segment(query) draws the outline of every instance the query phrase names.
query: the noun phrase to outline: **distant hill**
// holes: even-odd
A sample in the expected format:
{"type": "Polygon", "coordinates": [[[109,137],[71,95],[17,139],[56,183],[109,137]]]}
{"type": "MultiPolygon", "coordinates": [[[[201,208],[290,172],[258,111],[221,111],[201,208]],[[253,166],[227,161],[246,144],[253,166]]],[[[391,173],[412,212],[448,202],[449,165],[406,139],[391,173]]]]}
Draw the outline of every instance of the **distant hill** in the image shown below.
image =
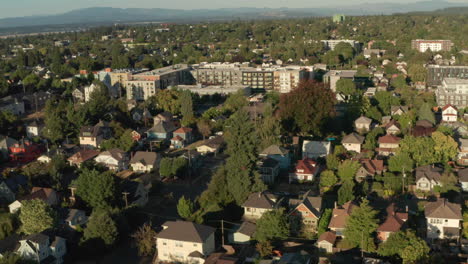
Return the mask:
{"type": "Polygon", "coordinates": [[[183,10],[155,8],[128,8],[96,7],[74,10],[61,14],[40,16],[17,17],[0,19],[0,32],[14,32],[29,30],[40,30],[39,26],[49,26],[45,28],[57,28],[57,25],[79,25],[81,29],[86,26],[119,23],[148,22],[183,22],[229,20],[246,19],[266,19],[289,18],[323,16],[329,16],[336,13],[342,13],[346,15],[375,15],[412,12],[432,12],[436,10],[441,10],[438,12],[448,12],[461,10],[457,6],[466,6],[468,9],[468,4],[457,4],[440,0],[431,0],[407,4],[393,3],[370,3],[355,5],[330,7],[324,8],[235,8],[213,9],[183,10]]]}
{"type": "Polygon", "coordinates": [[[411,12],[407,14],[424,15],[468,15],[468,7],[464,7],[460,6],[458,7],[454,7],[439,9],[433,11],[425,12],[411,12]]]}

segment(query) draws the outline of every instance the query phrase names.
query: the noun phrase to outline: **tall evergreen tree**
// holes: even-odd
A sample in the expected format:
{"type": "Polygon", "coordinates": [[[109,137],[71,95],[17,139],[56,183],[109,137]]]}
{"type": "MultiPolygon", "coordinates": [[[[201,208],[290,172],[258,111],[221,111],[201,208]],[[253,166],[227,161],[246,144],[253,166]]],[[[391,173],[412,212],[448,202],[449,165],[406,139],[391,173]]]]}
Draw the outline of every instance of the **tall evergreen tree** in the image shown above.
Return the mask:
{"type": "Polygon", "coordinates": [[[378,226],[378,219],[376,218],[377,212],[370,207],[368,199],[363,199],[359,207],[354,209],[349,217],[346,222],[345,227],[344,234],[346,241],[355,246],[359,246],[363,250],[368,251],[372,251],[375,247],[374,243],[373,234],[376,230],[378,226]]]}
{"type": "Polygon", "coordinates": [[[338,204],[341,205],[349,201],[354,200],[355,196],[353,191],[355,184],[354,185],[354,180],[345,180],[342,184],[338,191],[338,204]]]}
{"type": "Polygon", "coordinates": [[[115,223],[110,214],[110,213],[104,210],[95,210],[91,215],[89,221],[85,230],[84,231],[82,240],[87,241],[92,239],[96,239],[101,241],[104,245],[109,246],[113,245],[116,241],[118,236],[118,232],[116,223],[115,223]]]}
{"type": "Polygon", "coordinates": [[[433,112],[429,103],[424,103],[420,108],[418,112],[418,119],[421,120],[427,120],[433,124],[435,124],[436,123],[435,116],[433,112]]]}
{"type": "Polygon", "coordinates": [[[183,118],[182,119],[182,124],[183,126],[187,126],[193,123],[194,121],[193,104],[191,92],[188,90],[184,90],[181,94],[180,99],[179,97],[180,106],[180,110],[183,118]]]}
{"type": "Polygon", "coordinates": [[[112,203],[116,193],[116,184],[111,172],[109,171],[102,173],[96,170],[84,169],[80,174],[78,178],[75,182],[77,188],[75,193],[80,197],[89,205],[94,208],[108,208],[112,203]]]}

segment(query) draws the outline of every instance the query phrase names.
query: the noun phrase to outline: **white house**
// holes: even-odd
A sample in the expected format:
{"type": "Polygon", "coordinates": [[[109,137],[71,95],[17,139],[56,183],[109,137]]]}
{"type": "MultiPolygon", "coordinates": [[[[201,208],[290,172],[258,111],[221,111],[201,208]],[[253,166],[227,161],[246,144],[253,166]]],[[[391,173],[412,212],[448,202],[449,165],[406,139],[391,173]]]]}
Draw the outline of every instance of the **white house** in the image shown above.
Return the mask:
{"type": "Polygon", "coordinates": [[[441,198],[434,202],[428,202],[425,207],[425,215],[427,223],[427,238],[432,239],[455,239],[459,238],[460,234],[462,218],[462,214],[461,207],[459,204],[452,203],[445,199],[446,198],[441,198]]]}
{"type": "Polygon", "coordinates": [[[26,259],[30,260],[35,261],[39,260],[40,263],[47,259],[51,261],[46,263],[54,263],[59,264],[63,263],[63,257],[67,251],[66,246],[65,239],[57,236],[53,237],[53,242],[50,237],[46,235],[41,233],[40,233],[30,235],[19,241],[19,246],[16,251],[17,254],[26,259]]]}
{"type": "Polygon", "coordinates": [[[100,153],[95,159],[96,163],[102,164],[106,167],[111,170],[118,171],[124,170],[128,168],[129,161],[127,153],[122,150],[118,149],[110,149],[112,150],[105,151],[100,153]]]}
{"type": "Polygon", "coordinates": [[[456,122],[457,120],[458,113],[458,109],[454,106],[449,104],[442,108],[442,121],[445,122],[456,122]]]}
{"type": "Polygon", "coordinates": [[[468,192],[468,168],[464,168],[466,169],[459,170],[458,173],[459,181],[461,185],[462,189],[464,192],[468,192]]]}
{"type": "Polygon", "coordinates": [[[336,239],[336,233],[332,231],[329,231],[322,233],[317,241],[317,247],[318,247],[320,251],[327,253],[333,253],[333,250],[336,239]]]}
{"type": "Polygon", "coordinates": [[[441,168],[437,167],[433,165],[425,165],[427,166],[423,166],[416,168],[416,188],[417,190],[428,191],[432,191],[435,186],[440,186],[441,184],[441,180],[442,174],[444,170],[441,168]]]}
{"type": "Polygon", "coordinates": [[[244,221],[238,229],[231,235],[230,240],[231,243],[240,244],[247,244],[251,241],[254,234],[256,230],[256,226],[255,223],[244,221]]]}
{"type": "Polygon", "coordinates": [[[35,120],[30,123],[26,125],[26,133],[28,138],[32,138],[35,137],[40,136],[44,127],[44,125],[41,121],[37,120],[35,120]]]}
{"type": "Polygon", "coordinates": [[[364,142],[365,138],[362,136],[354,132],[350,134],[345,136],[344,136],[341,142],[345,149],[349,151],[353,151],[359,153],[361,152],[361,147],[364,142]]]}
{"type": "Polygon", "coordinates": [[[196,264],[200,264],[204,263],[206,257],[215,251],[215,240],[214,235],[216,229],[211,227],[186,221],[167,221],[162,225],[163,229],[156,237],[156,241],[158,253],[158,260],[160,261],[196,264]]]}
{"type": "Polygon", "coordinates": [[[331,154],[331,142],[327,141],[314,141],[304,140],[302,148],[302,157],[303,159],[308,158],[315,159],[320,157],[324,157],[330,154],[331,154]]]}
{"type": "Polygon", "coordinates": [[[245,220],[254,221],[260,218],[265,213],[272,210],[276,209],[278,204],[277,197],[273,194],[269,192],[265,191],[266,192],[258,192],[250,194],[248,198],[242,206],[244,209],[244,215],[243,217],[245,220]]]}
{"type": "Polygon", "coordinates": [[[157,153],[153,152],[143,151],[137,151],[131,159],[130,161],[130,165],[133,171],[141,173],[150,172],[158,168],[161,157],[157,153]]]}
{"type": "Polygon", "coordinates": [[[307,158],[306,159],[300,160],[298,162],[293,172],[289,173],[289,183],[297,181],[304,182],[302,181],[308,182],[312,182],[320,171],[320,167],[317,162],[311,159],[307,158]]]}
{"type": "Polygon", "coordinates": [[[372,121],[370,118],[363,116],[362,116],[355,120],[354,124],[357,131],[369,131],[371,127],[372,121]]]}

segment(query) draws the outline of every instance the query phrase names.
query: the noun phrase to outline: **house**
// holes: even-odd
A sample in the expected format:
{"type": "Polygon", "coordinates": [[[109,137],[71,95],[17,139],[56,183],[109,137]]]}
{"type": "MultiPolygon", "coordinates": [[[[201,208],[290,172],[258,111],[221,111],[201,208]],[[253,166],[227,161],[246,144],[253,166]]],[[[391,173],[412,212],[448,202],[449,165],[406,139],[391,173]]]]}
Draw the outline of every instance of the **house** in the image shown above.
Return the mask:
{"type": "Polygon", "coordinates": [[[18,211],[21,207],[22,205],[22,201],[38,199],[43,201],[48,204],[48,205],[53,206],[57,205],[59,201],[58,198],[57,194],[54,189],[49,188],[37,187],[33,187],[31,192],[30,194],[25,196],[20,199],[15,201],[8,206],[9,208],[10,213],[14,213],[18,211]]]}
{"type": "Polygon", "coordinates": [[[40,156],[37,159],[38,162],[46,164],[51,162],[52,161],[52,157],[48,154],[44,154],[40,156]]]}
{"type": "Polygon", "coordinates": [[[427,224],[427,238],[432,239],[458,239],[460,236],[461,225],[462,219],[462,213],[460,204],[451,203],[447,199],[443,198],[439,198],[436,202],[429,202],[425,205],[424,212],[427,224]]]}
{"type": "Polygon", "coordinates": [[[311,159],[307,158],[304,158],[306,159],[299,160],[296,166],[295,165],[294,171],[289,173],[289,183],[300,181],[298,182],[312,182],[318,174],[320,170],[320,165],[319,167],[318,163],[311,159]]]}
{"type": "Polygon", "coordinates": [[[430,121],[426,120],[422,119],[424,120],[418,120],[415,125],[411,130],[411,135],[415,137],[429,137],[433,134],[432,133],[436,131],[436,128],[434,128],[432,123],[430,121]]]}
{"type": "Polygon", "coordinates": [[[109,170],[118,171],[124,170],[128,169],[129,159],[127,153],[122,150],[116,148],[106,151],[102,152],[93,159],[97,162],[95,163],[101,164],[108,168],[109,170]]]}
{"type": "Polygon", "coordinates": [[[175,149],[180,149],[185,147],[186,146],[185,142],[182,137],[178,136],[174,136],[170,141],[171,143],[170,148],[175,149]]]}
{"type": "Polygon", "coordinates": [[[153,140],[163,140],[161,141],[169,140],[173,137],[173,133],[176,129],[176,128],[173,122],[161,121],[162,122],[155,123],[152,128],[146,131],[148,139],[153,140]]]}
{"type": "Polygon", "coordinates": [[[468,168],[465,168],[458,171],[458,175],[459,181],[461,185],[462,191],[467,192],[468,192],[468,168]]]}
{"type": "Polygon", "coordinates": [[[18,144],[18,141],[10,137],[6,136],[1,136],[0,134],[0,154],[3,160],[7,161],[9,159],[10,155],[10,148],[15,145],[18,144]]]}
{"type": "Polygon", "coordinates": [[[279,175],[280,167],[280,163],[276,160],[272,158],[266,157],[262,157],[257,163],[257,165],[258,171],[262,179],[265,184],[273,184],[278,176],[279,175]]]}
{"type": "Polygon", "coordinates": [[[236,231],[231,234],[230,239],[229,239],[231,243],[240,244],[247,244],[251,241],[256,230],[256,224],[251,222],[245,221],[244,221],[236,231]]]}
{"type": "Polygon", "coordinates": [[[359,153],[361,152],[361,147],[364,142],[365,139],[366,138],[354,132],[350,134],[345,136],[344,136],[341,142],[345,149],[349,151],[353,151],[359,153]]]}
{"type": "Polygon", "coordinates": [[[43,153],[44,149],[41,145],[36,144],[31,141],[27,139],[21,139],[20,141],[14,144],[9,148],[10,156],[10,160],[13,161],[24,163],[30,162],[35,160],[43,153]]]}
{"type": "Polygon", "coordinates": [[[459,146],[458,148],[457,163],[464,166],[468,165],[468,139],[465,139],[461,138],[459,139],[458,140],[459,146]]]}
{"type": "Polygon", "coordinates": [[[364,96],[371,98],[375,96],[377,89],[376,87],[370,87],[364,92],[364,96]]]}
{"type": "Polygon", "coordinates": [[[427,165],[416,168],[416,188],[417,190],[426,191],[433,191],[434,186],[440,186],[441,184],[441,180],[442,174],[444,171],[444,169],[433,165],[427,165]]]}
{"type": "Polygon", "coordinates": [[[314,141],[304,140],[302,148],[302,157],[303,159],[308,158],[315,159],[321,157],[325,157],[330,154],[331,154],[331,142],[327,141],[314,141]]]}
{"type": "Polygon", "coordinates": [[[191,144],[193,141],[193,129],[191,128],[186,127],[182,127],[174,131],[173,136],[175,137],[179,136],[183,140],[185,145],[191,144]]]}
{"type": "Polygon", "coordinates": [[[433,124],[429,121],[425,119],[420,120],[416,121],[415,126],[417,126],[427,128],[433,128],[433,124]]]}
{"type": "Polygon", "coordinates": [[[382,126],[384,126],[389,123],[392,119],[392,117],[390,116],[383,116],[381,119],[382,126]]]}
{"type": "Polygon", "coordinates": [[[353,209],[357,207],[352,201],[350,201],[340,206],[336,206],[336,204],[332,212],[332,216],[329,223],[328,228],[332,231],[334,231],[337,236],[339,236],[343,237],[343,231],[344,231],[347,219],[350,215],[353,209]]]}
{"type": "Polygon", "coordinates": [[[219,152],[224,144],[224,138],[221,136],[216,136],[214,137],[213,137],[204,141],[203,144],[199,145],[196,149],[200,154],[205,155],[209,153],[213,153],[215,154],[219,152]]]}
{"type": "Polygon", "coordinates": [[[331,231],[328,231],[321,234],[317,241],[317,247],[321,252],[328,253],[333,253],[333,250],[336,240],[337,237],[335,232],[331,231]]]}
{"type": "Polygon", "coordinates": [[[445,105],[442,109],[442,121],[445,122],[457,122],[458,110],[455,106],[448,104],[449,105],[445,105]]]}
{"type": "Polygon", "coordinates": [[[150,172],[159,168],[159,163],[161,158],[158,154],[154,152],[142,151],[137,151],[131,159],[130,161],[130,165],[133,171],[140,173],[145,173],[150,172]]]}
{"type": "Polygon", "coordinates": [[[408,111],[408,106],[391,106],[391,116],[406,114],[408,111]]]}
{"type": "Polygon", "coordinates": [[[357,182],[362,182],[363,180],[372,179],[377,175],[382,175],[382,173],[386,171],[383,160],[373,159],[362,159],[359,161],[361,165],[357,172],[355,177],[357,182]]]}
{"type": "Polygon", "coordinates": [[[379,137],[378,141],[379,147],[375,150],[380,154],[378,155],[387,156],[394,155],[398,149],[399,147],[400,138],[390,134],[381,137],[379,137]]]}
{"type": "Polygon", "coordinates": [[[370,131],[372,122],[372,119],[368,118],[364,116],[362,116],[355,120],[354,124],[357,131],[370,131]]]}
{"type": "Polygon", "coordinates": [[[77,209],[69,209],[66,216],[65,221],[66,224],[70,227],[74,229],[79,226],[82,225],[83,225],[88,222],[88,217],[86,216],[85,211],[77,209]]]}
{"type": "Polygon", "coordinates": [[[111,129],[108,124],[107,122],[101,121],[99,123],[94,126],[85,126],[80,129],[79,138],[80,146],[90,148],[98,148],[104,139],[109,139],[111,135],[111,129]]]}
{"type": "Polygon", "coordinates": [[[408,214],[407,212],[401,213],[403,212],[397,212],[395,206],[395,204],[391,204],[387,209],[387,214],[385,220],[381,223],[377,229],[377,237],[380,242],[384,242],[388,239],[390,235],[397,232],[401,230],[403,226],[408,219],[408,214]]]}
{"type": "Polygon", "coordinates": [[[144,134],[142,131],[138,130],[132,130],[131,134],[131,138],[132,136],[133,141],[138,142],[141,140],[144,134]]]}
{"type": "Polygon", "coordinates": [[[70,165],[80,167],[82,163],[92,159],[99,155],[99,151],[91,149],[83,149],[81,150],[80,150],[76,153],[67,159],[70,165]]]}
{"type": "Polygon", "coordinates": [[[261,157],[265,157],[273,159],[279,162],[279,165],[281,169],[289,169],[291,161],[289,150],[286,149],[277,145],[271,145],[262,151],[259,155],[261,157]]]}
{"type": "Polygon", "coordinates": [[[122,188],[122,192],[124,195],[124,199],[127,207],[131,205],[142,207],[146,205],[148,201],[148,195],[149,191],[141,181],[133,180],[127,180],[122,183],[121,188],[122,188]]]}
{"type": "Polygon", "coordinates": [[[22,188],[26,188],[28,184],[28,178],[25,176],[21,174],[16,174],[14,175],[10,175],[6,179],[4,178],[0,178],[0,203],[5,204],[3,203],[9,204],[16,200],[16,195],[20,190],[22,188]]]}
{"type": "Polygon", "coordinates": [[[401,130],[401,126],[400,125],[397,121],[393,120],[389,121],[384,127],[386,131],[387,134],[394,135],[400,134],[401,130]]]}
{"type": "Polygon", "coordinates": [[[156,235],[156,242],[158,253],[158,260],[165,262],[196,263],[202,264],[207,256],[214,252],[215,248],[215,238],[214,238],[216,229],[211,227],[186,221],[168,221],[163,224],[163,230],[156,235]]]}
{"type": "Polygon", "coordinates": [[[25,106],[24,101],[20,99],[16,96],[9,95],[0,99],[0,111],[6,111],[18,116],[23,115],[25,112],[25,106]]]}
{"type": "Polygon", "coordinates": [[[85,102],[85,97],[84,90],[81,88],[77,88],[73,90],[72,95],[73,99],[75,103],[81,103],[85,102]]]}
{"type": "Polygon", "coordinates": [[[65,239],[57,236],[49,236],[45,234],[41,233],[37,233],[28,236],[23,239],[19,241],[19,245],[17,249],[16,248],[16,253],[23,258],[36,262],[39,260],[39,263],[52,263],[59,264],[63,263],[63,258],[66,254],[67,251],[65,239]]]}
{"type": "Polygon", "coordinates": [[[244,214],[243,218],[248,221],[254,221],[259,219],[266,212],[276,209],[279,202],[277,196],[267,191],[264,192],[258,192],[250,194],[248,198],[242,206],[244,210],[244,214]]]}
{"type": "Polygon", "coordinates": [[[26,133],[28,138],[38,137],[42,135],[42,131],[45,126],[43,122],[39,120],[36,119],[26,125],[26,133]]]}
{"type": "Polygon", "coordinates": [[[291,231],[296,234],[308,234],[317,233],[317,228],[318,222],[321,216],[322,210],[322,198],[310,196],[310,190],[304,194],[303,199],[289,199],[289,207],[291,210],[289,216],[291,227],[291,231]]]}

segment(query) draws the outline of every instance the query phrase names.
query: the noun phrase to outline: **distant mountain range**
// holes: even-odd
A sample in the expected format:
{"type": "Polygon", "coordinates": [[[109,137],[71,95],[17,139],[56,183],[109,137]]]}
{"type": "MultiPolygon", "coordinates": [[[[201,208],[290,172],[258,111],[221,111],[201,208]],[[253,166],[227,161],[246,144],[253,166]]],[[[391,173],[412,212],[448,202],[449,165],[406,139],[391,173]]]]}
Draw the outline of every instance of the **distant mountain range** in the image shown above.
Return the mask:
{"type": "Polygon", "coordinates": [[[465,6],[468,8],[468,4],[453,3],[442,0],[433,0],[406,4],[396,3],[370,3],[355,5],[330,7],[328,8],[235,8],[213,9],[183,10],[172,9],[150,8],[146,9],[140,8],[127,8],[95,7],[75,10],[61,14],[40,16],[17,17],[0,19],[0,30],[2,33],[11,32],[15,32],[15,28],[23,32],[25,27],[33,29],[42,30],[39,26],[43,26],[47,25],[49,29],[57,29],[57,25],[73,25],[87,26],[120,23],[153,22],[185,22],[227,20],[248,19],[268,19],[302,17],[329,16],[337,13],[341,13],[347,15],[373,15],[415,12],[428,12],[443,9],[448,13],[461,9],[454,7],[465,6]]]}

